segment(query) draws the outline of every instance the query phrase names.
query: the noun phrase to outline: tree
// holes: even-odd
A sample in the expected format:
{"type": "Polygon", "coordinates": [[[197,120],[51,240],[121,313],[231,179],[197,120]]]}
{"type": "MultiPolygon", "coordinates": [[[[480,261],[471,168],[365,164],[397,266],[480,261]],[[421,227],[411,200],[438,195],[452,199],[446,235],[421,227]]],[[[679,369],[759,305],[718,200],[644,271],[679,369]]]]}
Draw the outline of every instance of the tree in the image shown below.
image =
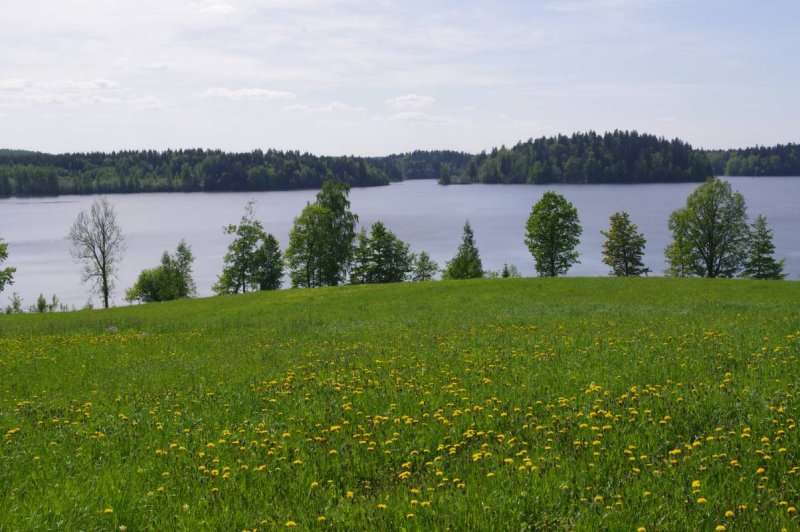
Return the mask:
{"type": "Polygon", "coordinates": [[[772,239],[773,235],[766,222],[766,217],[758,215],[752,225],[749,242],[747,256],[742,276],[754,279],[780,280],[785,278],[786,274],[783,270],[785,259],[778,261],[773,257],[775,249],[772,239]]]}
{"type": "Polygon", "coordinates": [[[578,263],[579,254],[576,249],[582,230],[579,222],[577,210],[560,194],[548,190],[533,207],[526,224],[526,237],[525,242],[535,261],[535,268],[540,277],[554,277],[566,273],[573,264],[578,263]]]}
{"type": "Polygon", "coordinates": [[[404,281],[408,272],[412,270],[414,257],[410,251],[409,245],[401,240],[393,233],[385,228],[383,222],[375,222],[371,228],[371,235],[367,236],[366,231],[362,230],[357,236],[357,241],[350,280],[351,284],[391,283],[404,281]]]}
{"type": "Polygon", "coordinates": [[[502,278],[520,278],[521,274],[516,266],[512,264],[509,265],[505,262],[502,271],[501,269],[500,276],[502,278]]]}
{"type": "Polygon", "coordinates": [[[130,301],[138,301],[143,303],[165,301],[189,297],[196,293],[195,285],[191,275],[191,266],[194,259],[191,249],[182,239],[173,255],[166,251],[162,255],[161,264],[155,268],[143,270],[134,285],[126,291],[125,300],[130,301]]]}
{"type": "Polygon", "coordinates": [[[125,242],[116,215],[113,205],[105,197],[93,201],[89,211],[80,211],[66,238],[72,242],[71,254],[76,261],[84,264],[81,273],[83,282],[92,282],[94,288],[102,297],[104,308],[108,308],[110,295],[114,287],[114,282],[118,265],[122,258],[125,248],[125,242]]]}
{"type": "Polygon", "coordinates": [[[600,231],[606,239],[603,245],[603,263],[611,267],[611,275],[620,276],[639,276],[647,273],[651,270],[643,265],[642,259],[646,242],[644,235],[638,232],[637,226],[630,221],[629,216],[626,212],[616,212],[610,218],[610,227],[608,232],[600,231]]]}
{"type": "Polygon", "coordinates": [[[669,226],[673,234],[673,242],[664,250],[669,266],[667,272],[675,272],[679,275],[695,275],[705,277],[732,277],[742,270],[746,256],[749,237],[745,201],[740,193],[732,191],[730,183],[717,179],[711,179],[701,185],[690,194],[685,207],[674,211],[670,217],[669,226]]]}
{"type": "Polygon", "coordinates": [[[439,270],[439,266],[436,262],[432,260],[428,253],[423,251],[421,252],[414,258],[411,279],[414,282],[423,282],[432,280],[439,270]]]}
{"type": "Polygon", "coordinates": [[[462,241],[455,257],[450,261],[448,261],[443,275],[444,279],[458,279],[481,278],[484,274],[481,261],[477,247],[475,243],[474,234],[468,220],[463,227],[462,241]]]}
{"type": "Polygon", "coordinates": [[[314,203],[308,204],[294,221],[286,251],[286,262],[289,268],[293,287],[335,286],[343,283],[347,278],[353,256],[356,237],[355,227],[358,217],[349,210],[350,204],[348,199],[349,185],[326,180],[314,203]]]}
{"type": "Polygon", "coordinates": [[[280,288],[283,274],[283,261],[279,244],[273,235],[266,233],[261,222],[255,219],[255,202],[251,201],[246,204],[244,213],[238,225],[231,224],[223,229],[226,234],[235,235],[224,257],[224,265],[223,270],[213,288],[216,294],[233,294],[259,290],[272,290],[280,288]]]}
{"type": "MultiPolygon", "coordinates": [[[[11,267],[8,267],[0,269],[0,292],[2,292],[5,286],[13,284],[13,275],[16,271],[16,268],[11,267]]],[[[7,243],[4,243],[2,238],[0,238],[0,266],[8,258],[7,243]]]]}

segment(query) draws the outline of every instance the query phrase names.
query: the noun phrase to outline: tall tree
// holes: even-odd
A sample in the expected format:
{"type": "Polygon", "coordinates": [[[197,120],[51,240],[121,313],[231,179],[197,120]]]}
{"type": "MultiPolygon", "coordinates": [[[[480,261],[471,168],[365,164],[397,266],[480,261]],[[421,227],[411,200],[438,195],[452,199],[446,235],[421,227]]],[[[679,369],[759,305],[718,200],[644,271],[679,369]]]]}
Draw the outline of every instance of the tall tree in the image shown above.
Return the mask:
{"type": "MultiPolygon", "coordinates": [[[[16,271],[16,269],[12,267],[8,267],[0,269],[0,292],[2,292],[5,286],[13,284],[13,275],[16,271]]],[[[2,238],[0,238],[0,266],[8,257],[8,244],[4,242],[2,238]]]]}
{"type": "Polygon", "coordinates": [[[346,280],[353,256],[356,236],[355,228],[358,218],[350,209],[350,203],[348,197],[349,185],[327,181],[318,195],[315,203],[307,205],[295,220],[290,235],[289,244],[286,250],[286,262],[289,268],[293,287],[335,286],[341,284],[346,280]]]}
{"type": "Polygon", "coordinates": [[[468,220],[463,228],[462,240],[455,257],[450,261],[448,261],[443,275],[444,279],[462,279],[479,278],[483,277],[484,273],[478,249],[475,242],[474,233],[468,220]]]}
{"type": "Polygon", "coordinates": [[[265,232],[262,223],[255,219],[255,202],[251,201],[245,206],[245,211],[238,225],[232,224],[224,228],[224,233],[235,236],[224,257],[224,269],[212,289],[218,294],[233,294],[259,290],[270,290],[280,288],[283,271],[283,262],[279,245],[274,236],[265,232]]]}
{"type": "Polygon", "coordinates": [[[422,251],[414,258],[413,265],[413,269],[411,275],[411,280],[414,282],[423,282],[433,280],[439,269],[439,265],[431,259],[430,255],[426,252],[422,251]]]}
{"type": "Polygon", "coordinates": [[[645,266],[642,260],[646,243],[644,235],[638,232],[637,226],[631,222],[627,212],[616,212],[610,218],[610,227],[608,232],[600,231],[606,240],[603,245],[603,263],[611,267],[611,274],[617,276],[639,276],[647,273],[651,270],[645,266]]]}
{"type": "Polygon", "coordinates": [[[162,255],[161,264],[155,268],[143,270],[134,285],[126,291],[125,300],[130,301],[138,301],[143,303],[174,300],[175,299],[190,297],[196,293],[196,288],[191,273],[191,266],[194,259],[191,249],[185,241],[181,240],[177,247],[174,255],[166,251],[162,255]]]}
{"type": "Polygon", "coordinates": [[[712,179],[697,187],[689,196],[685,207],[672,213],[670,220],[670,228],[673,233],[673,241],[665,252],[669,265],[668,271],[679,271],[689,275],[695,275],[705,277],[733,277],[743,269],[749,238],[745,200],[740,193],[732,191],[731,185],[726,180],[712,179]]]}
{"type": "Polygon", "coordinates": [[[81,272],[83,282],[92,282],[94,288],[102,297],[104,308],[108,308],[111,293],[113,289],[117,268],[122,259],[125,248],[125,242],[119,225],[114,207],[105,197],[94,200],[89,210],[80,212],[66,237],[72,244],[71,253],[74,259],[83,265],[81,272]]]}
{"type": "Polygon", "coordinates": [[[786,274],[783,270],[785,259],[776,261],[774,257],[774,248],[772,231],[767,227],[766,217],[758,215],[752,225],[748,247],[747,257],[742,276],[754,279],[780,280],[785,278],[786,274]]]}
{"type": "Polygon", "coordinates": [[[413,255],[410,251],[409,245],[398,238],[395,234],[388,230],[382,222],[375,222],[371,228],[369,237],[363,229],[357,236],[358,243],[356,247],[350,279],[351,284],[365,284],[403,282],[413,266],[413,255]]]}
{"type": "Polygon", "coordinates": [[[526,237],[525,242],[535,261],[535,268],[540,277],[555,277],[566,273],[573,264],[578,263],[579,254],[576,249],[582,230],[579,222],[577,210],[562,195],[552,191],[547,191],[533,207],[526,224],[526,237]]]}

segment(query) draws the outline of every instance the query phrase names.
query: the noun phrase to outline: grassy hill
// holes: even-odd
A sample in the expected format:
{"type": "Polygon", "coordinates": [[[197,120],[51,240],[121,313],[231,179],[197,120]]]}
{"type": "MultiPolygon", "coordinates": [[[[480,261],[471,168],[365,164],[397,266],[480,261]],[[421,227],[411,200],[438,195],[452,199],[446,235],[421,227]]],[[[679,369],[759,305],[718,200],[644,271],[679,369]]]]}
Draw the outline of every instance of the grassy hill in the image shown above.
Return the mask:
{"type": "Polygon", "coordinates": [[[800,443],[796,421],[800,415],[800,283],[709,280],[572,278],[487,280],[286,291],[52,315],[0,316],[0,529],[132,530],[320,528],[351,529],[594,529],[773,530],[798,527],[800,443]]]}

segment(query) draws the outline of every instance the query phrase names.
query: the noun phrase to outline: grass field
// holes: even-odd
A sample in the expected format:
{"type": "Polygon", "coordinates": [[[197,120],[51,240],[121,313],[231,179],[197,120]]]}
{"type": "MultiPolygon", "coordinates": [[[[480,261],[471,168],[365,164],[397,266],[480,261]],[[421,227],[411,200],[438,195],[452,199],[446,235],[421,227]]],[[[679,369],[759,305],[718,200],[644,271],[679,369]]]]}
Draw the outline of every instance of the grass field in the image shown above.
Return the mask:
{"type": "Polygon", "coordinates": [[[800,415],[800,283],[661,279],[572,279],[489,280],[287,291],[51,315],[0,316],[0,529],[123,530],[324,528],[341,529],[480,529],[743,530],[798,529],[800,442],[796,421],[800,415]]]}

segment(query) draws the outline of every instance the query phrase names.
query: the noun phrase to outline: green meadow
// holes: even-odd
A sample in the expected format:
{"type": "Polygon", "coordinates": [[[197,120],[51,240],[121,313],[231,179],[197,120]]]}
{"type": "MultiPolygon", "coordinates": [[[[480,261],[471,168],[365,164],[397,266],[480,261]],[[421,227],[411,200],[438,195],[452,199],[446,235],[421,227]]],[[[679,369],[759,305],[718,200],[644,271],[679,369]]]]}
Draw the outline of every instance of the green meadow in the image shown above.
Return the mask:
{"type": "Polygon", "coordinates": [[[800,440],[796,423],[800,415],[800,283],[733,280],[562,278],[460,281],[279,291],[61,314],[0,316],[0,530],[267,530],[283,528],[357,530],[571,529],[578,530],[798,530],[800,440]]]}

